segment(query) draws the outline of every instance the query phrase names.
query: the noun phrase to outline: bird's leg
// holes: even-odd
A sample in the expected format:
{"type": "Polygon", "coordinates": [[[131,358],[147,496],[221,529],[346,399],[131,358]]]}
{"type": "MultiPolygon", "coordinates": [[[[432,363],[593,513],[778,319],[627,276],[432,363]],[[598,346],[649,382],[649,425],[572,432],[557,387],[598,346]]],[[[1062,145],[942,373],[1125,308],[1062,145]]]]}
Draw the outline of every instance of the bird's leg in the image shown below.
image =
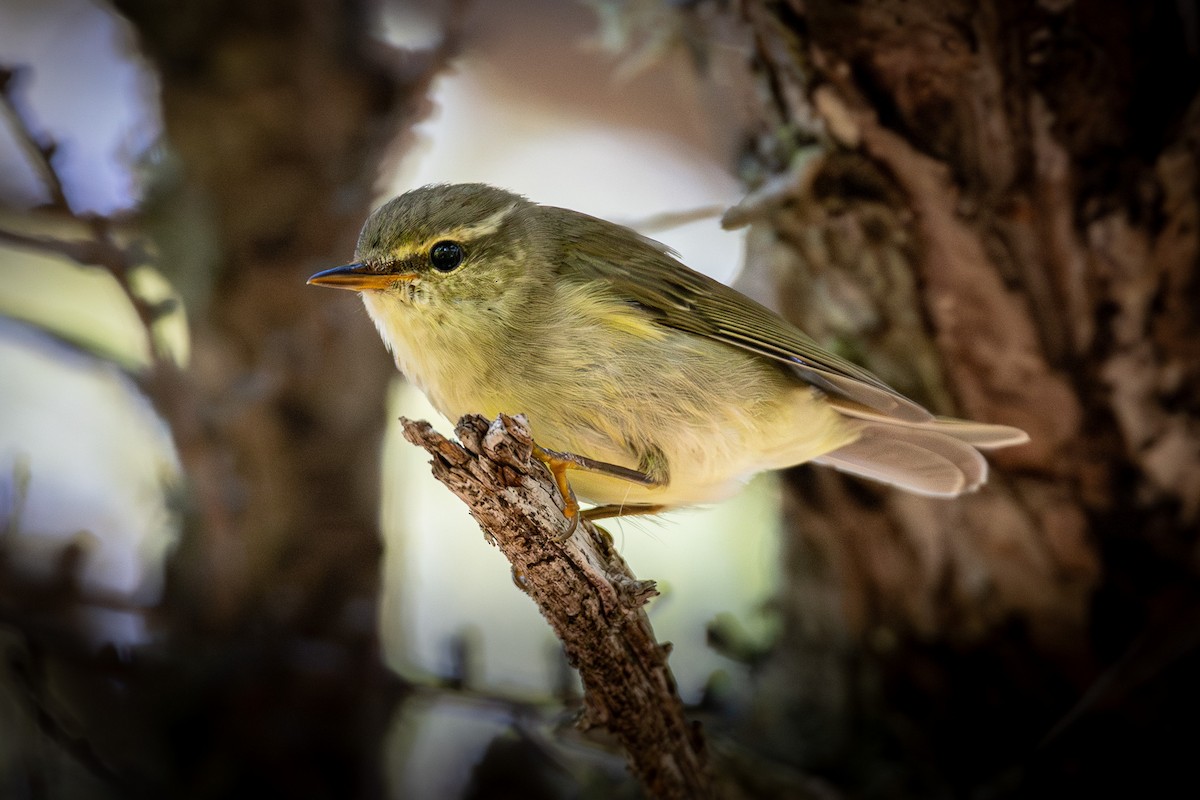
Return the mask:
{"type": "Polygon", "coordinates": [[[597,520],[617,517],[655,514],[665,510],[667,506],[656,504],[609,504],[586,509],[581,512],[581,516],[585,519],[593,522],[597,520]]]}
{"type": "MultiPolygon", "coordinates": [[[[660,486],[660,482],[646,473],[571,453],[546,449],[534,443],[532,455],[544,464],[551,474],[564,500],[564,515],[569,521],[568,529],[561,535],[560,540],[568,539],[576,530],[581,515],[590,520],[617,516],[621,513],[601,513],[596,516],[592,513],[619,506],[603,506],[582,512],[566,476],[567,469],[578,469],[607,475],[647,486],[660,486]]],[[[639,508],[661,508],[657,506],[629,506],[629,513],[655,513],[651,511],[632,511],[639,508]]]]}

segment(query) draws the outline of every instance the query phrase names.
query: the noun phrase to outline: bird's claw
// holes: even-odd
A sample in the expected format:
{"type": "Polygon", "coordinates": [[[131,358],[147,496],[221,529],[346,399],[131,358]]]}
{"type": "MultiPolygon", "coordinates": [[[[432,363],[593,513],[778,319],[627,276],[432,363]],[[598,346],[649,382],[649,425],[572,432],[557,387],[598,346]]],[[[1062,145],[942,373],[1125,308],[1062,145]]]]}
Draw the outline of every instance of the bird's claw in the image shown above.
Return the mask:
{"type": "Polygon", "coordinates": [[[566,478],[567,469],[578,466],[575,461],[571,459],[565,454],[547,450],[534,442],[532,456],[544,464],[551,474],[564,502],[563,513],[568,521],[567,530],[555,537],[556,541],[566,541],[573,535],[578,526],[581,513],[580,507],[575,495],[566,478]]]}
{"type": "Polygon", "coordinates": [[[564,542],[570,539],[578,527],[581,514],[577,506],[574,513],[568,515],[565,509],[564,514],[568,521],[568,525],[565,531],[555,536],[554,539],[557,542],[564,542]]]}
{"type": "Polygon", "coordinates": [[[568,521],[567,529],[556,537],[556,541],[567,541],[578,528],[581,517],[591,520],[633,514],[658,513],[664,506],[648,504],[629,506],[619,505],[603,506],[583,512],[566,477],[567,469],[578,469],[611,476],[648,486],[663,485],[648,474],[617,465],[599,461],[571,453],[549,450],[533,443],[532,456],[544,464],[551,474],[564,502],[563,513],[568,521]]]}

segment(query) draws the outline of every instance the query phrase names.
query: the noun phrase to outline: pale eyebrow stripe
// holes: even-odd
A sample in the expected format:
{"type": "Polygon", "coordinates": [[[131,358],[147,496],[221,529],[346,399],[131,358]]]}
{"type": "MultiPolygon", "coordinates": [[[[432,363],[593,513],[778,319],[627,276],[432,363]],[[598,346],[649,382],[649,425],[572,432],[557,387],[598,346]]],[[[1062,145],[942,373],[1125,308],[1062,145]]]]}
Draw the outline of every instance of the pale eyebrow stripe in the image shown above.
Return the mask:
{"type": "Polygon", "coordinates": [[[513,203],[476,223],[460,226],[440,233],[414,246],[407,247],[402,250],[396,250],[391,253],[392,257],[399,261],[416,255],[425,253],[435,243],[445,240],[457,241],[465,244],[473,240],[497,232],[505,220],[517,207],[517,203],[513,203]]]}
{"type": "Polygon", "coordinates": [[[460,227],[453,230],[449,238],[456,238],[465,241],[495,233],[516,207],[516,202],[508,206],[476,223],[460,227]]]}

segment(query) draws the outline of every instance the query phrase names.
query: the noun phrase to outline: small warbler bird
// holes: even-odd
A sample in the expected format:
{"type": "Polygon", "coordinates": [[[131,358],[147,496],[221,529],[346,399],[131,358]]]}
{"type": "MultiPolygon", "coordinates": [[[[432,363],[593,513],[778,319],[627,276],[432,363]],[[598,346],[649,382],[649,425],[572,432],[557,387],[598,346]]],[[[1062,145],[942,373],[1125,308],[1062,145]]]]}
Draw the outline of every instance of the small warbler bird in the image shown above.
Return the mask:
{"type": "Polygon", "coordinates": [[[811,461],[925,495],[951,498],[983,484],[988,467],[978,450],[1020,444],[1029,438],[1017,428],[936,417],[867,371],[825,350],[789,322],[738,292],[683,265],[667,247],[619,225],[567,209],[539,205],[511,192],[481,184],[429,185],[394,198],[370,215],[359,237],[354,263],[317,273],[308,283],[357,291],[401,371],[452,421],[465,414],[525,414],[541,457],[555,474],[573,527],[579,512],[570,490],[599,506],[582,513],[591,519],[713,502],[729,496],[756,473],[811,461]],[[576,468],[568,487],[564,472],[576,468]]]}

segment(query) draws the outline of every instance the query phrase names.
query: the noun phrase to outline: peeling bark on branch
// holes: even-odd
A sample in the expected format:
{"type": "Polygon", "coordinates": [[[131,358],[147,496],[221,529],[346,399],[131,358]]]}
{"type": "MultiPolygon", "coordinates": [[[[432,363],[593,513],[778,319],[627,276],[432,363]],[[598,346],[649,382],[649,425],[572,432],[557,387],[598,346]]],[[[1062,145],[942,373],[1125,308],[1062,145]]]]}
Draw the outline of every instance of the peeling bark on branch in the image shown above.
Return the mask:
{"type": "Polygon", "coordinates": [[[606,533],[585,521],[568,540],[558,541],[565,524],[561,498],[549,476],[531,456],[533,442],[523,419],[502,415],[490,425],[482,416],[463,416],[455,430],[459,443],[447,440],[425,422],[402,419],[405,439],[429,451],[433,474],[466,503],[491,543],[495,544],[512,564],[514,577],[536,603],[562,643],[570,663],[578,669],[585,687],[586,725],[603,725],[622,742],[634,773],[651,794],[661,798],[700,798],[713,796],[704,743],[699,727],[688,723],[667,662],[669,647],[657,644],[642,605],[657,593],[652,581],[639,581],[629,570],[606,533]]]}

